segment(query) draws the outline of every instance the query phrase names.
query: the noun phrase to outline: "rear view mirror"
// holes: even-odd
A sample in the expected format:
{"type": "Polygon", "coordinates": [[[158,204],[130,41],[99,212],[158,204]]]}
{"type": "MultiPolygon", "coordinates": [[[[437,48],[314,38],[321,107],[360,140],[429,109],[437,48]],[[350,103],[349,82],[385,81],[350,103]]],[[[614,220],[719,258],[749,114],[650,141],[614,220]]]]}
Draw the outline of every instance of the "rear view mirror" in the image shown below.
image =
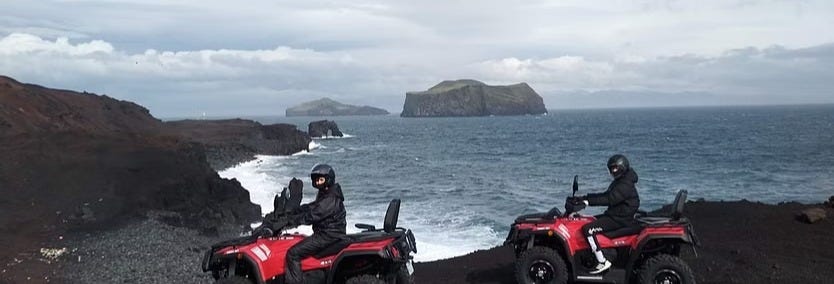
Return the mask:
{"type": "Polygon", "coordinates": [[[274,212],[280,212],[282,215],[284,211],[285,213],[285,208],[287,204],[287,199],[286,197],[288,190],[287,188],[284,188],[281,193],[281,194],[275,196],[273,203],[274,212]]]}
{"type": "Polygon", "coordinates": [[[575,194],[578,190],[578,175],[575,175],[573,180],[572,187],[573,196],[575,196],[575,194]]]}

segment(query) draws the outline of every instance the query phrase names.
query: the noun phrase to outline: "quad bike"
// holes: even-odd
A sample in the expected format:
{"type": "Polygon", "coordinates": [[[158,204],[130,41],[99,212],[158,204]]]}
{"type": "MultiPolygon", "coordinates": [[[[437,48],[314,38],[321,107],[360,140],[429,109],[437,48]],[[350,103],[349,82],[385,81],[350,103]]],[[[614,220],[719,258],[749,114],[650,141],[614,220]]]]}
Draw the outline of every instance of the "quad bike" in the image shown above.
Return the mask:
{"type": "MultiPolygon", "coordinates": [[[[589,273],[597,263],[588,243],[581,230],[582,226],[596,219],[592,216],[586,216],[578,214],[586,205],[566,202],[564,215],[555,207],[548,212],[523,215],[517,218],[512,226],[505,243],[513,246],[516,254],[515,275],[518,283],[565,283],[574,281],[604,283],[634,283],[685,284],[696,283],[691,268],[679,257],[682,246],[689,246],[694,250],[699,244],[690,222],[682,216],[687,191],[680,190],[668,214],[650,216],[642,211],[637,214],[635,225],[596,235],[596,237],[606,259],[612,262],[612,267],[600,274],[593,275],[589,273]]],[[[578,191],[577,176],[573,181],[573,196],[578,191]]]]}
{"type": "MultiPolygon", "coordinates": [[[[367,224],[355,224],[362,232],[348,235],[342,240],[331,245],[317,254],[302,260],[301,265],[304,273],[305,283],[388,283],[395,284],[412,283],[413,267],[411,252],[416,253],[416,245],[414,236],[410,230],[396,227],[401,200],[395,199],[390,202],[384,219],[383,228],[379,229],[367,224]]],[[[218,283],[284,283],[285,256],[288,250],[307,236],[299,234],[277,234],[264,236],[256,235],[234,239],[216,244],[205,254],[201,265],[204,272],[210,271],[218,283]]],[[[301,200],[300,189],[289,198],[286,189],[275,199],[276,212],[282,212],[284,208],[298,207],[301,200]]],[[[281,232],[283,228],[278,228],[276,232],[281,232]]]]}

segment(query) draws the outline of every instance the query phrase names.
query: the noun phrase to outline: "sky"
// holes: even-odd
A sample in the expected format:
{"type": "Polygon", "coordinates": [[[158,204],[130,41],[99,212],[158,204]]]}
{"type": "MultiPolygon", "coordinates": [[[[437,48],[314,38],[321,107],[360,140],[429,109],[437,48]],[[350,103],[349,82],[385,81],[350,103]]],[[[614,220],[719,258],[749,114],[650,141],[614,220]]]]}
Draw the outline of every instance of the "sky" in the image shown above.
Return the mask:
{"type": "Polygon", "coordinates": [[[344,103],[377,106],[399,114],[407,91],[423,91],[444,80],[475,79],[494,86],[526,82],[538,92],[549,109],[724,105],[754,105],[834,103],[834,0],[800,0],[600,1],[512,1],[508,0],[384,1],[289,1],[267,0],[232,1],[86,0],[0,0],[0,74],[28,83],[105,95],[145,105],[156,117],[283,115],[286,108],[325,96],[344,103]]]}

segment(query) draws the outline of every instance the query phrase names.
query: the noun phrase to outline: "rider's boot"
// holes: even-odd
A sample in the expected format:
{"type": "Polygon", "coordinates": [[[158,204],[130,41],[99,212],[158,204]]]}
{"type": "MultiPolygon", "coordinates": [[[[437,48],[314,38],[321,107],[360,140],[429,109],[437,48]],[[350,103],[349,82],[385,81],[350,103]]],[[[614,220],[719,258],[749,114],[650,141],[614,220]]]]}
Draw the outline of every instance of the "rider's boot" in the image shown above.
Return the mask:
{"type": "Polygon", "coordinates": [[[610,268],[612,264],[605,258],[602,252],[599,248],[595,239],[594,236],[588,236],[588,242],[598,261],[598,263],[593,270],[588,273],[593,274],[598,274],[603,272],[610,268]]]}

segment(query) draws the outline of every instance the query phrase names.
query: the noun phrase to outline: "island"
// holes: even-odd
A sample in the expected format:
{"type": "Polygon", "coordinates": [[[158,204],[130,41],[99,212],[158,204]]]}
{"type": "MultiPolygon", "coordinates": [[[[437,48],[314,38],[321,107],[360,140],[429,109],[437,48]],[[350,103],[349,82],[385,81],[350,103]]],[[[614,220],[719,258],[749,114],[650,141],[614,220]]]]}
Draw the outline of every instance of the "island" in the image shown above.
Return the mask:
{"type": "Polygon", "coordinates": [[[367,106],[359,106],[344,104],[328,98],[322,98],[322,99],[306,102],[296,106],[286,109],[285,114],[287,117],[296,116],[340,116],[363,115],[388,115],[389,112],[383,109],[367,106]]]}
{"type": "Polygon", "coordinates": [[[527,83],[522,83],[505,86],[492,86],[476,80],[465,79],[453,81],[444,81],[425,91],[415,92],[407,92],[401,117],[447,117],[470,116],[510,115],[532,115],[543,114],[547,112],[542,98],[527,83]]]}

